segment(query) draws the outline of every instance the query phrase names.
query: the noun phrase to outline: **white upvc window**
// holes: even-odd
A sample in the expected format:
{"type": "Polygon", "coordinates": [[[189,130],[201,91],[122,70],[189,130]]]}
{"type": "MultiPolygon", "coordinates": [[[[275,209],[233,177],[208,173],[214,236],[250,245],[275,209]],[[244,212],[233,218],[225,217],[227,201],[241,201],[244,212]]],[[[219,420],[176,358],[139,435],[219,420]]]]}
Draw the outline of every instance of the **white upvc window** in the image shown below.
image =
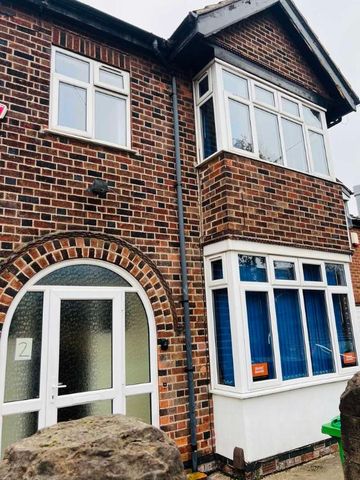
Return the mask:
{"type": "MultiPolygon", "coordinates": [[[[358,332],[353,321],[355,308],[351,287],[349,264],[330,255],[327,261],[325,253],[318,258],[268,253],[264,245],[251,251],[251,245],[248,250],[238,251],[231,250],[208,256],[205,261],[213,390],[236,394],[250,394],[327,382],[349,377],[358,369],[358,332]],[[221,270],[219,260],[227,271],[226,275],[213,275],[221,270]]],[[[300,250],[299,255],[307,252],[300,250]]]]}
{"type": "Polygon", "coordinates": [[[130,126],[129,73],[98,62],[57,47],[53,47],[52,54],[51,79],[50,130],[114,146],[130,148],[130,126]]]}
{"type": "Polygon", "coordinates": [[[328,178],[334,176],[330,156],[327,136],[326,113],[324,109],[271,84],[221,61],[216,60],[195,79],[194,85],[199,153],[200,161],[204,160],[218,151],[225,150],[272,163],[278,164],[296,170],[328,178]],[[200,91],[204,91],[207,77],[213,79],[207,94],[199,95],[200,91]]]}

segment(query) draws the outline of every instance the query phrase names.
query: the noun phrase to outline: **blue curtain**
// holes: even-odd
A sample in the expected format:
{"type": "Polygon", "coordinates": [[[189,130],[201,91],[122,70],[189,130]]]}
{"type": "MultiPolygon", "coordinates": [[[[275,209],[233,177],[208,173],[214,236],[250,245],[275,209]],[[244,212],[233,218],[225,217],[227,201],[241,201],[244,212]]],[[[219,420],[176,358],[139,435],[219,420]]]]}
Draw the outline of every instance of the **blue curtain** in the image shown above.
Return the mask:
{"type": "Polygon", "coordinates": [[[295,268],[293,262],[288,262],[276,261],[274,262],[275,270],[275,278],[279,280],[295,280],[295,268]]]}
{"type": "Polygon", "coordinates": [[[273,356],[272,337],[269,317],[268,298],[266,292],[246,292],[246,299],[248,323],[250,341],[251,357],[252,364],[263,363],[268,363],[269,378],[275,378],[275,372],[273,356]]]}
{"type": "Polygon", "coordinates": [[[218,382],[224,385],[235,386],[232,349],[232,342],[228,298],[228,293],[226,287],[225,289],[215,290],[213,292],[213,303],[215,322],[218,369],[218,382]]]}
{"type": "Polygon", "coordinates": [[[308,374],[301,317],[299,305],[298,290],[282,289],[275,289],[274,292],[280,351],[281,355],[282,374],[284,380],[304,377],[308,374]]]}
{"type": "Polygon", "coordinates": [[[329,328],[328,317],[326,306],[325,295],[323,291],[311,290],[304,290],[304,297],[310,346],[313,371],[314,375],[319,375],[334,372],[334,367],[333,354],[329,328]]]}
{"type": "Polygon", "coordinates": [[[319,265],[311,264],[305,264],[303,265],[304,279],[306,281],[322,281],[321,272],[321,268],[319,265]]]}
{"type": "Polygon", "coordinates": [[[267,282],[266,260],[265,257],[257,257],[253,256],[239,255],[239,264],[240,278],[242,281],[261,282],[267,282]]]}
{"type": "Polygon", "coordinates": [[[328,285],[332,286],[337,285],[346,285],[346,280],[345,275],[344,266],[340,264],[326,264],[326,271],[327,281],[328,285]]]}

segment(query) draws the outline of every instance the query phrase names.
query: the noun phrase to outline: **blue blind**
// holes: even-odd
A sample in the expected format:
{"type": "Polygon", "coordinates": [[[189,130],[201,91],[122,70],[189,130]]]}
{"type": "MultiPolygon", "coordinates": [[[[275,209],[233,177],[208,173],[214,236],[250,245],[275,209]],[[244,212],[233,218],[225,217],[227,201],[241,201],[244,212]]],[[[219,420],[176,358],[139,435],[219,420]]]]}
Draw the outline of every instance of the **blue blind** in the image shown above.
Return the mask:
{"type": "Polygon", "coordinates": [[[246,300],[248,323],[250,342],[251,358],[252,364],[256,364],[267,363],[269,375],[268,376],[269,379],[275,378],[275,369],[273,356],[272,339],[272,335],[269,316],[268,297],[266,292],[246,292],[246,300]]]}
{"type": "Polygon", "coordinates": [[[332,294],[338,339],[342,365],[343,367],[347,367],[357,365],[357,362],[352,363],[348,364],[344,361],[344,353],[355,352],[355,348],[353,336],[351,317],[348,299],[346,294],[332,294]]]}
{"type": "Polygon", "coordinates": [[[308,375],[302,323],[299,305],[299,298],[297,290],[283,289],[275,289],[274,292],[280,351],[283,379],[287,380],[304,377],[308,375]]]}
{"type": "Polygon", "coordinates": [[[346,284],[344,265],[340,264],[326,264],[326,273],[328,285],[333,286],[339,285],[341,286],[345,286],[346,284]]]}
{"type": "Polygon", "coordinates": [[[310,347],[313,371],[314,375],[320,375],[334,372],[334,365],[332,347],[330,336],[328,317],[326,306],[325,295],[324,291],[310,290],[304,290],[304,297],[307,320],[310,347]]]}
{"type": "Polygon", "coordinates": [[[305,281],[317,281],[321,282],[322,280],[321,268],[320,265],[310,264],[303,264],[303,268],[304,278],[305,281]]]}
{"type": "Polygon", "coordinates": [[[215,290],[213,292],[213,304],[215,321],[216,341],[218,368],[218,382],[221,384],[235,387],[232,349],[232,343],[230,321],[228,298],[228,293],[226,288],[223,289],[215,290]]]}
{"type": "Polygon", "coordinates": [[[253,256],[243,255],[239,255],[239,264],[240,278],[242,281],[259,282],[267,282],[266,258],[264,257],[253,256]]]}
{"type": "Polygon", "coordinates": [[[274,261],[275,278],[279,280],[295,280],[295,267],[293,262],[278,261],[274,261]]]}

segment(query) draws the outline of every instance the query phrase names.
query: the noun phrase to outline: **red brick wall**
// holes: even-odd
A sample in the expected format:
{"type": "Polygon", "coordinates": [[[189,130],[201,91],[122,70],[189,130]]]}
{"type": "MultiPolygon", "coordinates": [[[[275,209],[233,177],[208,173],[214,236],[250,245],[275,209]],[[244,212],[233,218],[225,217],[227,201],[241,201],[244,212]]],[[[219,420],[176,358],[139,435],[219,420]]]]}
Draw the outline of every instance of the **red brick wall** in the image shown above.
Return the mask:
{"type": "Polygon", "coordinates": [[[329,96],[329,94],[314,70],[309,64],[302,53],[299,48],[290,37],[278,18],[271,11],[265,11],[245,20],[239,24],[236,24],[227,28],[213,37],[218,45],[260,65],[261,65],[306,88],[325,96],[329,96]]]}
{"type": "Polygon", "coordinates": [[[242,239],[324,250],[349,253],[349,243],[343,203],[341,186],[335,183],[298,173],[282,167],[226,153],[222,153],[199,167],[204,243],[208,243],[225,238],[242,239]]]}
{"type": "MultiPolygon", "coordinates": [[[[355,299],[356,304],[360,306],[360,246],[353,246],[354,251],[350,267],[352,279],[353,288],[355,299]]],[[[351,228],[351,232],[357,233],[360,239],[360,227],[351,228]]]]}
{"type": "MultiPolygon", "coordinates": [[[[161,426],[177,441],[185,460],[189,458],[188,404],[183,332],[176,329],[176,314],[182,327],[182,313],[177,220],[170,78],[165,70],[148,55],[118,50],[103,43],[66,30],[66,26],[56,27],[38,17],[9,9],[10,16],[1,16],[0,100],[9,105],[9,114],[0,124],[0,258],[6,259],[21,248],[24,257],[4,265],[1,284],[0,313],[2,321],[14,295],[38,269],[65,258],[95,256],[110,261],[112,245],[121,239],[141,253],[147,261],[136,265],[136,272],[147,276],[148,264],[153,264],[167,287],[168,302],[176,309],[166,315],[156,306],[162,302],[162,295],[153,303],[159,336],[167,336],[171,342],[168,352],[158,352],[161,426]],[[52,42],[130,71],[131,89],[132,153],[48,133],[50,56],[52,42]],[[85,192],[96,176],[107,180],[113,189],[104,200],[85,192]],[[100,236],[99,245],[85,245],[81,239],[88,234],[90,238],[100,236]],[[61,237],[61,253],[58,248],[54,234],[61,237]],[[40,246],[35,248],[31,242],[36,240],[40,246]],[[51,243],[44,237],[51,234],[51,243]]],[[[208,391],[208,365],[206,323],[202,285],[202,264],[199,246],[199,217],[196,173],[194,169],[195,147],[194,121],[191,79],[183,78],[179,80],[179,97],[181,148],[184,182],[184,198],[188,247],[189,286],[193,338],[197,340],[194,355],[199,446],[202,454],[211,453],[213,448],[210,417],[211,413],[208,391]]]]}

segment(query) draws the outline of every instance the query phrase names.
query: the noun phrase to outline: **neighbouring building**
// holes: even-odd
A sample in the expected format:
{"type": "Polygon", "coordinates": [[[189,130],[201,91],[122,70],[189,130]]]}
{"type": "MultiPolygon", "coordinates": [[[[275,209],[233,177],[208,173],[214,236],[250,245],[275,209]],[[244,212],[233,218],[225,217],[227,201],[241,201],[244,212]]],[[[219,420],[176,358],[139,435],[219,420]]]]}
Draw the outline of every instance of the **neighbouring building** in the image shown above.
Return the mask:
{"type": "Polygon", "coordinates": [[[209,469],[218,463],[244,470],[248,478],[273,472],[329,452],[333,445],[320,432],[322,424],[337,413],[339,396],[358,367],[359,332],[350,272],[351,252],[341,185],[336,179],[326,131],[358,106],[359,100],[291,0],[228,0],[189,14],[168,41],[73,0],[3,0],[0,7],[0,100],[9,110],[0,123],[0,289],[1,344],[0,349],[0,420],[2,451],[10,443],[53,423],[95,414],[126,413],[160,426],[177,444],[188,467],[209,469]]]}

